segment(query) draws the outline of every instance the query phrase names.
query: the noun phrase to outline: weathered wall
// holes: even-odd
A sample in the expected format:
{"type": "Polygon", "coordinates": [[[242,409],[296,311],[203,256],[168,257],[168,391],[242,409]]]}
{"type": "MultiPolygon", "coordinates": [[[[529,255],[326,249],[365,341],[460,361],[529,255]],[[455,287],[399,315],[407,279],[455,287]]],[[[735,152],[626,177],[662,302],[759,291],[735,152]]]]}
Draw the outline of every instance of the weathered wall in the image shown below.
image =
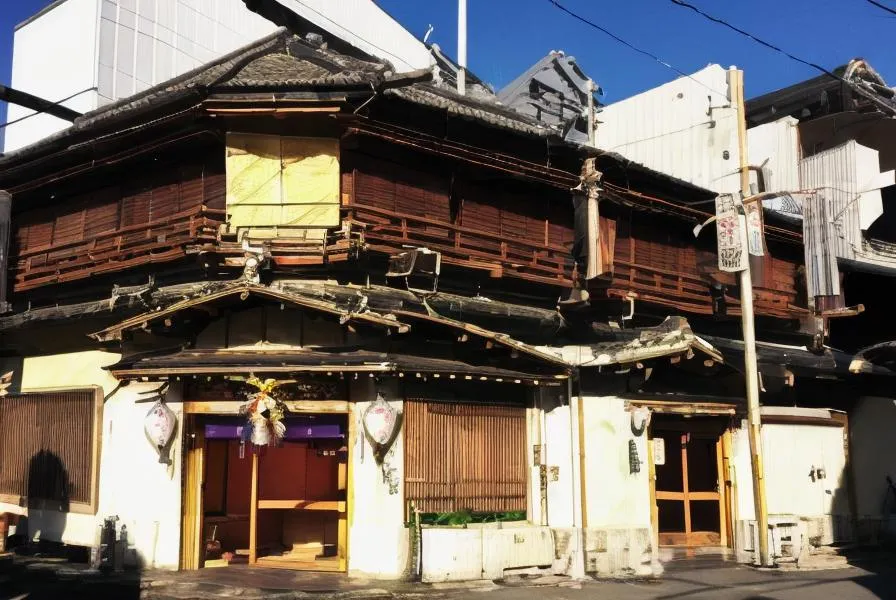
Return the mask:
{"type": "MultiPolygon", "coordinates": [[[[33,510],[0,504],[0,512],[7,510],[27,515],[27,530],[30,538],[87,546],[94,546],[97,527],[105,517],[117,515],[128,528],[130,541],[141,564],[163,568],[177,568],[180,544],[181,463],[181,432],[179,427],[169,454],[173,464],[160,465],[157,453],[145,439],[143,420],[150,405],[136,402],[144,397],[139,393],[157,388],[157,384],[133,384],[115,390],[119,382],[101,367],[117,362],[119,355],[100,351],[86,352],[25,358],[23,362],[22,391],[26,392],[49,388],[70,388],[99,385],[108,397],[103,409],[99,474],[99,501],[96,515],[33,510]]],[[[174,385],[168,394],[170,408],[177,414],[179,426],[182,421],[180,390],[174,385]]]]}
{"type": "MultiPolygon", "coordinates": [[[[849,525],[849,501],[844,448],[843,428],[832,421],[830,425],[798,423],[763,423],[761,437],[769,523],[778,526],[770,532],[770,550],[773,556],[781,554],[780,539],[792,526],[805,539],[793,541],[817,545],[849,540],[853,534],[849,525]]],[[[753,505],[753,491],[748,432],[745,421],[734,435],[734,465],[737,485],[736,546],[739,561],[748,562],[754,561],[754,551],[758,542],[753,505]]],[[[777,415],[829,418],[831,410],[778,407],[762,407],[763,419],[772,420],[777,415]]]]}
{"type": "Polygon", "coordinates": [[[625,400],[614,396],[583,397],[583,416],[585,465],[583,475],[586,502],[585,539],[586,564],[589,571],[615,576],[628,574],[649,575],[654,573],[650,563],[653,559],[647,442],[647,430],[637,435],[633,429],[631,412],[625,410],[625,400]],[[635,442],[638,457],[637,470],[633,473],[629,453],[630,440],[635,442]]]}
{"type": "Polygon", "coordinates": [[[635,436],[632,430],[631,413],[625,410],[625,401],[617,397],[583,397],[585,441],[585,480],[587,523],[589,527],[650,527],[649,477],[647,459],[647,432],[635,436]],[[631,473],[629,458],[629,440],[634,440],[640,461],[638,473],[631,473]]]}
{"type": "Polygon", "coordinates": [[[573,527],[573,476],[569,405],[544,406],[544,408],[544,427],[545,463],[548,469],[547,486],[547,524],[552,527],[573,527]]]}
{"type": "MultiPolygon", "coordinates": [[[[404,431],[400,432],[386,459],[387,466],[395,469],[393,476],[398,484],[393,493],[384,478],[383,468],[374,461],[372,448],[364,437],[362,419],[365,410],[376,397],[377,390],[370,378],[354,381],[349,392],[352,400],[352,414],[348,417],[353,420],[355,434],[350,451],[351,469],[350,493],[353,498],[349,515],[348,564],[349,573],[358,576],[372,576],[380,578],[400,578],[408,566],[410,529],[404,527],[404,431]]],[[[404,408],[394,380],[381,385],[380,390],[386,399],[400,412],[404,408]]]]}

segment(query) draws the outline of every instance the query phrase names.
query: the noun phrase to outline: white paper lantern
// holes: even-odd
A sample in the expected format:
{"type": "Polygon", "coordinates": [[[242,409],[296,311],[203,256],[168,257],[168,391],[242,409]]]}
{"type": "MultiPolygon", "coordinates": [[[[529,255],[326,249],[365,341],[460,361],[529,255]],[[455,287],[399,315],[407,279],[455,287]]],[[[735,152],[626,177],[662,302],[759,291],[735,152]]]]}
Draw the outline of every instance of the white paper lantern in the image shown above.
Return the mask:
{"type": "Polygon", "coordinates": [[[393,440],[397,422],[397,411],[378,393],[375,401],[364,411],[362,422],[366,436],[374,449],[374,455],[378,463],[382,462],[382,458],[388,450],[388,446],[393,440]]]}
{"type": "Polygon", "coordinates": [[[177,421],[175,413],[160,399],[151,407],[144,420],[144,428],[147,438],[156,449],[159,455],[159,462],[165,464],[170,463],[166,450],[174,434],[177,421]]]}

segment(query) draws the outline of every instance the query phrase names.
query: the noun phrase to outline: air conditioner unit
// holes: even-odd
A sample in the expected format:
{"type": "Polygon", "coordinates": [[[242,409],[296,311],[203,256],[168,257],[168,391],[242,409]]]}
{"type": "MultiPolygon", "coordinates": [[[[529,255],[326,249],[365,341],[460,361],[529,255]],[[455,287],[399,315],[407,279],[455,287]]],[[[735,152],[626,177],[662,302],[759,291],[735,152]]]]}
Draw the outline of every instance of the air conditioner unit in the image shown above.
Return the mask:
{"type": "Polygon", "coordinates": [[[390,257],[388,270],[385,276],[395,278],[400,277],[404,278],[408,291],[420,293],[436,293],[441,261],[441,254],[426,248],[415,248],[390,257]]]}

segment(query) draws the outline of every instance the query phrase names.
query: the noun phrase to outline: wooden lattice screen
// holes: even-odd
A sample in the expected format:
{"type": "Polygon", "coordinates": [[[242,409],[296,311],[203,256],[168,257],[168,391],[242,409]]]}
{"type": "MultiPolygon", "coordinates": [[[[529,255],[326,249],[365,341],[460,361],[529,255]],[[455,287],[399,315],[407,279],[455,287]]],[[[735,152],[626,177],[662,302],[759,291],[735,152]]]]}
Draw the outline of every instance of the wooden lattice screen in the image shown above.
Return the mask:
{"type": "Polygon", "coordinates": [[[526,408],[513,406],[491,406],[440,403],[414,400],[405,402],[404,415],[405,441],[405,477],[406,499],[415,503],[416,508],[424,512],[446,512],[462,510],[477,512],[506,511],[525,511],[527,506],[526,427],[526,408]]]}
{"type": "Polygon", "coordinates": [[[0,496],[7,500],[27,500],[28,506],[68,511],[73,503],[89,507],[94,504],[98,457],[97,427],[102,404],[102,392],[98,389],[81,389],[77,390],[19,394],[13,394],[0,398],[0,496]]]}

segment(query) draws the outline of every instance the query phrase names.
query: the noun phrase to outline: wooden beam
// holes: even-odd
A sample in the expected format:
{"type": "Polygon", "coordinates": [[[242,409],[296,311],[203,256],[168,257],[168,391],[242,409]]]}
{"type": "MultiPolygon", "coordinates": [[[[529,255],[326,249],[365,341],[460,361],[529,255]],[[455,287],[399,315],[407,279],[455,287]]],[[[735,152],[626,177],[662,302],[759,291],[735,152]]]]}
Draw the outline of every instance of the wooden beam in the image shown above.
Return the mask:
{"type": "MultiPolygon", "coordinates": [[[[291,400],[284,402],[291,413],[323,413],[344,414],[350,411],[349,401],[344,400],[291,400]]],[[[185,414],[239,414],[241,401],[237,400],[229,401],[184,401],[183,410],[185,414]]]]}
{"type": "Polygon", "coordinates": [[[346,504],[344,501],[322,501],[298,499],[294,500],[288,499],[286,500],[258,500],[257,504],[257,508],[261,510],[297,510],[320,511],[345,512],[346,504]]]}

